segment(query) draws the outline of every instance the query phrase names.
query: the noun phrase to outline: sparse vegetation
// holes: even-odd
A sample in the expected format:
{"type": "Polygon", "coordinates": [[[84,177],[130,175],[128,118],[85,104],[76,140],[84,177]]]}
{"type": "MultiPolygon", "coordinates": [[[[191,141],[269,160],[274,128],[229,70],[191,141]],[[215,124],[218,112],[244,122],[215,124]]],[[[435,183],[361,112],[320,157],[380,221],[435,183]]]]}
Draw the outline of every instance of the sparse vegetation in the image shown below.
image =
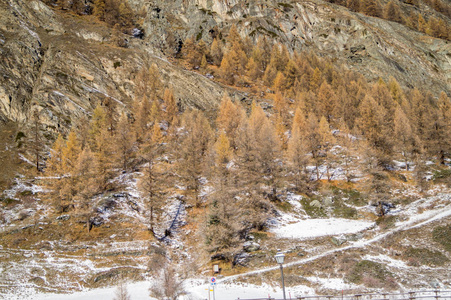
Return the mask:
{"type": "Polygon", "coordinates": [[[417,264],[414,262],[417,262],[422,265],[426,265],[435,267],[436,266],[442,266],[450,260],[439,251],[432,251],[428,249],[422,248],[418,248],[410,247],[404,252],[403,256],[407,259],[409,264],[413,265],[417,264]]]}
{"type": "Polygon", "coordinates": [[[435,227],[432,233],[433,240],[437,243],[441,244],[444,248],[446,251],[451,252],[451,225],[446,225],[448,226],[441,226],[435,227]]]}
{"type": "Polygon", "coordinates": [[[358,262],[347,275],[346,277],[350,282],[358,284],[363,284],[366,286],[374,288],[381,288],[383,287],[390,290],[396,289],[398,286],[393,276],[382,264],[367,260],[363,260],[358,262]]]}

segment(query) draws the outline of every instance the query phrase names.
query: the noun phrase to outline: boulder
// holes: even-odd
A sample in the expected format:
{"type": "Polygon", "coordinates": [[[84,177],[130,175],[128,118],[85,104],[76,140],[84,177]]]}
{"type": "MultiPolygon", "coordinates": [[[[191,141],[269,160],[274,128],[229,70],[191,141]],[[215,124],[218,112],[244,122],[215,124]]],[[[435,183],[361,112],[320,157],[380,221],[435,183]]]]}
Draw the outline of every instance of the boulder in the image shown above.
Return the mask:
{"type": "Polygon", "coordinates": [[[259,250],[260,249],[260,245],[257,243],[250,241],[248,241],[243,244],[243,249],[247,252],[254,252],[259,250]]]}

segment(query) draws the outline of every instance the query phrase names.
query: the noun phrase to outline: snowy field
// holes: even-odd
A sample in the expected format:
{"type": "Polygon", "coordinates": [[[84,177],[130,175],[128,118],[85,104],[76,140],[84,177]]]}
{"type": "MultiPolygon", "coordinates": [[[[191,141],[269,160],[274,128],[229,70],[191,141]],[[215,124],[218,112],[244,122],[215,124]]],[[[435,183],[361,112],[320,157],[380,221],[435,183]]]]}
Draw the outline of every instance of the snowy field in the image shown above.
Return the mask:
{"type": "Polygon", "coordinates": [[[332,218],[328,219],[310,219],[300,220],[292,224],[288,224],[274,228],[271,231],[275,233],[279,237],[283,238],[304,239],[332,235],[351,234],[359,232],[370,228],[374,226],[374,222],[345,219],[332,218]]]}
{"type": "MultiPolygon", "coordinates": [[[[215,286],[214,291],[216,300],[224,300],[252,298],[266,298],[270,297],[283,298],[282,290],[277,287],[272,287],[266,284],[259,286],[248,284],[231,284],[221,283],[215,286]]],[[[115,288],[105,288],[103,289],[96,289],[89,291],[84,291],[66,295],[62,294],[41,294],[31,295],[27,297],[22,296],[17,298],[6,298],[9,300],[90,300],[112,300],[115,295],[115,288]]],[[[184,285],[188,295],[184,296],[181,300],[201,300],[208,299],[209,287],[210,289],[210,297],[213,298],[213,292],[212,287],[201,280],[191,280],[184,285]]],[[[133,283],[126,285],[131,299],[154,299],[149,296],[150,281],[144,281],[142,282],[133,283]]],[[[286,289],[287,296],[295,297],[302,295],[314,295],[314,290],[309,287],[300,285],[300,286],[291,287],[286,289]]]]}

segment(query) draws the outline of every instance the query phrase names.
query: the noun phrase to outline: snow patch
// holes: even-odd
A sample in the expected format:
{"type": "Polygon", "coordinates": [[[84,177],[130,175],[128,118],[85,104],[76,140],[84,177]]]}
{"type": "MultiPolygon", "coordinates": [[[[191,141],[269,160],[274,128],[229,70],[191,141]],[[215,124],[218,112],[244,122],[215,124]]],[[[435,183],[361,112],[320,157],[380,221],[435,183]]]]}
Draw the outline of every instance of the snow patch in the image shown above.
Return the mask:
{"type": "Polygon", "coordinates": [[[406,269],[410,267],[404,262],[403,261],[394,259],[386,255],[380,254],[378,256],[370,255],[366,255],[363,259],[376,262],[383,263],[391,267],[398,268],[406,269]]]}
{"type": "Polygon", "coordinates": [[[327,289],[340,290],[357,289],[362,288],[362,286],[353,284],[351,283],[347,283],[341,278],[328,278],[310,277],[306,277],[306,279],[313,283],[320,284],[323,288],[327,289]]]}
{"type": "Polygon", "coordinates": [[[332,218],[328,219],[312,219],[300,220],[294,224],[290,224],[271,229],[278,237],[287,238],[305,239],[331,235],[350,234],[356,233],[370,228],[374,226],[374,222],[355,220],[332,218]]]}

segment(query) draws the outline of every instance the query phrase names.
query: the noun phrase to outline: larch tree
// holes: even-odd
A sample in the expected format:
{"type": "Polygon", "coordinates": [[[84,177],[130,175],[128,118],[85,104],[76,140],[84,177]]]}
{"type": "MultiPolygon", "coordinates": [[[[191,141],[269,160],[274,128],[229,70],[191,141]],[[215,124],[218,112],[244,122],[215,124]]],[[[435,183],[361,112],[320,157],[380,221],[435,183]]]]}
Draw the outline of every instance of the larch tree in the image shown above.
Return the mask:
{"type": "Polygon", "coordinates": [[[370,16],[376,17],[380,17],[381,15],[381,10],[380,5],[378,0],[362,0],[360,6],[364,13],[370,16]]]}
{"type": "Polygon", "coordinates": [[[427,23],[421,14],[418,14],[418,23],[417,21],[418,26],[418,30],[421,32],[426,33],[428,29],[428,25],[427,23]]]}
{"type": "Polygon", "coordinates": [[[240,248],[240,232],[243,231],[243,210],[241,209],[238,195],[239,191],[236,186],[235,179],[235,173],[229,165],[232,157],[232,153],[229,141],[225,133],[221,133],[213,147],[215,164],[212,180],[214,191],[209,197],[209,209],[205,229],[206,243],[208,251],[214,256],[226,258],[225,260],[231,261],[240,248]]]}
{"type": "Polygon", "coordinates": [[[385,5],[384,10],[384,17],[389,20],[391,21],[398,22],[402,22],[402,18],[400,10],[398,5],[393,2],[394,1],[390,1],[385,5]]]}
{"type": "Polygon", "coordinates": [[[235,76],[237,76],[239,71],[239,65],[237,61],[235,59],[237,55],[235,51],[233,49],[229,51],[223,56],[220,67],[220,75],[226,84],[233,85],[234,85],[236,80],[235,76]]]}
{"type": "Polygon", "coordinates": [[[322,155],[323,155],[325,159],[327,176],[328,181],[331,181],[333,174],[330,173],[331,166],[333,162],[333,156],[330,150],[332,147],[335,141],[335,137],[332,135],[331,131],[330,126],[327,120],[323,115],[320,120],[318,130],[320,139],[322,155]]]}
{"type": "Polygon", "coordinates": [[[42,126],[40,118],[40,113],[36,108],[32,113],[32,133],[31,138],[30,149],[33,154],[34,160],[35,165],[38,172],[42,171],[41,164],[41,156],[43,151],[44,145],[43,138],[42,140],[41,128],[42,126]]]}
{"type": "Polygon", "coordinates": [[[320,178],[319,167],[322,161],[322,158],[320,154],[321,146],[321,136],[320,138],[318,119],[314,113],[310,112],[306,121],[307,125],[306,127],[305,144],[307,152],[312,154],[312,159],[315,165],[316,178],[317,182],[320,178]]]}
{"type": "Polygon", "coordinates": [[[307,170],[306,168],[308,163],[307,152],[305,141],[306,129],[306,121],[302,110],[298,107],[296,110],[292,125],[291,136],[288,142],[287,155],[288,161],[288,165],[289,169],[293,175],[294,179],[295,187],[298,192],[305,192],[307,188],[308,179],[307,170]]]}
{"type": "Polygon", "coordinates": [[[337,98],[335,93],[330,85],[325,81],[324,81],[319,88],[317,95],[321,111],[321,114],[326,117],[327,122],[330,123],[333,117],[333,114],[335,110],[335,106],[337,101],[337,98]]]}
{"type": "Polygon", "coordinates": [[[340,160],[347,182],[351,182],[355,175],[352,171],[352,165],[354,157],[353,153],[355,149],[356,139],[350,133],[350,131],[345,122],[340,125],[339,143],[342,147],[340,154],[340,160]]]}
{"type": "Polygon", "coordinates": [[[246,66],[247,73],[246,73],[249,78],[254,81],[258,79],[261,75],[261,72],[258,65],[253,57],[252,57],[248,60],[248,64],[246,66]]]}
{"type": "Polygon", "coordinates": [[[395,112],[394,121],[394,138],[396,139],[395,146],[396,150],[401,154],[404,159],[406,170],[409,171],[409,162],[414,152],[419,152],[419,141],[416,137],[411,127],[410,122],[406,115],[402,110],[400,106],[398,106],[395,112]]]}
{"type": "Polygon", "coordinates": [[[283,73],[279,71],[276,76],[274,80],[273,89],[278,92],[284,92],[286,88],[286,81],[285,77],[283,73]]]}
{"type": "Polygon", "coordinates": [[[269,87],[272,87],[274,83],[274,81],[277,76],[278,72],[276,67],[275,60],[271,59],[270,63],[267,66],[264,73],[263,78],[262,78],[265,85],[269,87]]]}
{"type": "MultiPolygon", "coordinates": [[[[291,89],[293,89],[296,81],[299,77],[300,76],[300,72],[298,67],[294,59],[290,59],[287,64],[284,71],[285,83],[285,88],[290,92],[291,89]]],[[[294,95],[294,90],[293,93],[294,95]]]]}
{"type": "Polygon", "coordinates": [[[62,162],[63,156],[63,150],[65,146],[65,142],[61,134],[59,134],[57,138],[53,144],[50,153],[50,158],[47,160],[46,171],[53,175],[58,177],[62,175],[63,171],[62,168],[63,160],[62,162]]]}
{"type": "Polygon", "coordinates": [[[346,5],[351,11],[358,12],[360,11],[360,0],[347,0],[346,5]]]}
{"type": "Polygon", "coordinates": [[[288,109],[288,103],[287,101],[280,91],[278,91],[274,96],[274,105],[275,113],[281,116],[283,119],[287,119],[288,109]]]}
{"type": "Polygon", "coordinates": [[[182,133],[181,140],[179,144],[178,154],[179,155],[177,172],[186,188],[187,193],[191,194],[192,201],[198,208],[201,204],[201,200],[199,196],[201,185],[201,178],[204,176],[207,163],[207,156],[209,148],[209,145],[212,139],[212,130],[208,121],[202,112],[195,110],[183,113],[183,124],[184,132],[182,133]]]}
{"type": "Polygon", "coordinates": [[[220,44],[216,38],[215,38],[211,44],[210,53],[214,65],[219,66],[221,63],[223,56],[222,48],[220,44]]]}
{"type": "Polygon", "coordinates": [[[433,145],[434,152],[438,155],[440,164],[445,165],[445,158],[450,155],[451,151],[451,101],[443,91],[438,99],[437,108],[438,106],[437,118],[434,123],[432,134],[433,145]]]}
{"type": "Polygon", "coordinates": [[[59,134],[51,149],[50,153],[50,157],[47,161],[46,171],[45,169],[46,174],[55,177],[50,179],[47,185],[52,192],[50,193],[54,200],[54,205],[57,212],[62,210],[62,203],[61,191],[63,188],[66,180],[63,178],[64,174],[63,163],[63,150],[66,146],[66,143],[61,134],[59,134]]]}
{"type": "Polygon", "coordinates": [[[62,163],[61,168],[61,177],[59,181],[60,184],[59,189],[59,194],[61,205],[57,208],[63,211],[67,208],[73,205],[72,201],[77,192],[76,168],[79,155],[80,155],[81,149],[75,132],[71,130],[67,138],[66,144],[63,148],[61,153],[62,153],[61,159],[62,163]]]}
{"type": "Polygon", "coordinates": [[[173,89],[172,88],[170,89],[165,89],[163,99],[165,107],[165,116],[164,116],[169,125],[175,124],[177,115],[178,110],[176,101],[175,100],[173,89]]]}
{"type": "Polygon", "coordinates": [[[77,190],[76,199],[78,203],[78,209],[81,213],[85,215],[85,220],[88,233],[90,232],[91,226],[90,222],[94,209],[93,202],[93,198],[98,191],[99,185],[97,175],[96,158],[89,148],[85,148],[80,154],[78,158],[74,174],[76,181],[77,190]]]}
{"type": "Polygon", "coordinates": [[[270,61],[271,55],[271,47],[270,43],[267,38],[264,36],[258,39],[256,47],[255,46],[254,50],[256,49],[260,50],[258,51],[259,55],[255,56],[254,55],[255,52],[253,50],[253,57],[259,66],[260,69],[262,73],[265,71],[270,61]]]}
{"type": "Polygon", "coordinates": [[[243,108],[239,104],[233,103],[229,96],[225,93],[220,105],[216,121],[216,125],[218,130],[224,132],[228,138],[232,148],[235,149],[236,147],[236,141],[238,133],[238,129],[244,120],[246,116],[243,108]]]}
{"type": "Polygon", "coordinates": [[[375,100],[371,96],[367,95],[359,106],[360,118],[357,120],[358,126],[368,141],[370,146],[376,150],[377,157],[380,165],[386,166],[389,160],[387,155],[391,153],[392,144],[389,142],[389,138],[384,117],[386,114],[384,107],[377,104],[375,100]]]}
{"type": "Polygon", "coordinates": [[[75,123],[72,128],[76,135],[81,149],[83,149],[88,146],[90,142],[89,131],[90,122],[88,117],[86,114],[82,114],[75,122],[75,123]]]}
{"type": "Polygon", "coordinates": [[[109,130],[107,118],[105,109],[102,106],[98,105],[95,109],[92,116],[89,129],[89,147],[96,157],[97,163],[99,183],[102,189],[107,188],[107,183],[113,174],[112,169],[114,161],[114,144],[113,142],[114,138],[109,130]]]}
{"type": "Polygon", "coordinates": [[[316,67],[313,72],[312,76],[311,76],[309,84],[310,90],[316,93],[320,86],[323,80],[322,78],[322,74],[319,68],[317,67],[316,67]]]}
{"type": "Polygon", "coordinates": [[[98,147],[99,147],[98,142],[98,138],[101,134],[101,132],[105,130],[107,131],[107,122],[106,113],[103,107],[99,104],[98,104],[94,110],[92,116],[88,132],[89,134],[89,147],[95,152],[99,150],[98,147]]]}
{"type": "Polygon", "coordinates": [[[119,117],[119,115],[117,107],[118,104],[113,98],[109,97],[105,97],[102,102],[103,102],[103,106],[102,107],[104,111],[105,115],[105,124],[107,127],[108,131],[112,137],[115,133],[117,124],[119,117]]]}
{"type": "Polygon", "coordinates": [[[105,0],[94,0],[94,5],[93,14],[99,18],[99,20],[104,21],[105,21],[105,9],[106,3],[105,5],[105,0]]]}
{"type": "Polygon", "coordinates": [[[158,124],[155,124],[152,129],[146,136],[146,139],[141,148],[140,154],[143,165],[143,175],[139,182],[138,187],[145,199],[146,211],[148,218],[148,224],[149,230],[155,237],[156,235],[155,226],[160,219],[165,201],[163,197],[163,190],[167,180],[165,171],[159,162],[159,158],[163,151],[164,143],[163,144],[164,139],[158,124]]]}
{"type": "Polygon", "coordinates": [[[117,127],[116,133],[114,137],[114,151],[118,164],[124,171],[128,171],[135,152],[135,143],[134,137],[132,133],[131,126],[128,116],[124,113],[122,113],[118,122],[117,127]]]}
{"type": "Polygon", "coordinates": [[[253,185],[257,186],[262,183],[269,187],[271,191],[261,191],[268,195],[270,199],[274,200],[277,196],[277,189],[280,183],[281,161],[280,153],[281,149],[280,141],[274,127],[266,116],[261,106],[254,104],[248,121],[248,126],[241,128],[240,146],[239,153],[241,168],[244,176],[247,177],[242,179],[253,185]]]}

